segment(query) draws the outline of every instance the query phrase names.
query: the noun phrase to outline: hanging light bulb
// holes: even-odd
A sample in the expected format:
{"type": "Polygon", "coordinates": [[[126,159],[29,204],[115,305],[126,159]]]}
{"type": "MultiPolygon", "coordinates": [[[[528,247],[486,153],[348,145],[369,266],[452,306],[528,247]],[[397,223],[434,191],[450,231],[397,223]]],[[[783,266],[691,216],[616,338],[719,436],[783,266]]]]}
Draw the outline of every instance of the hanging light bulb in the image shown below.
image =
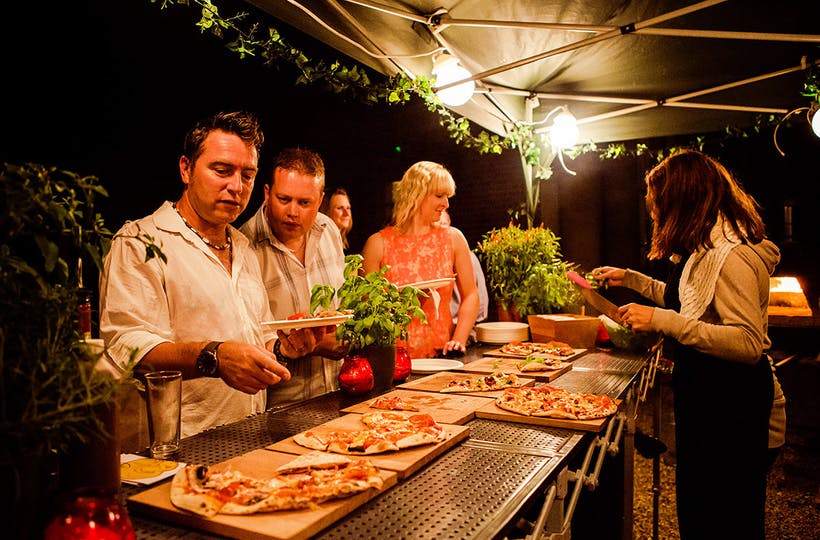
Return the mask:
{"type": "Polygon", "coordinates": [[[820,106],[815,111],[811,123],[814,134],[818,137],[820,137],[820,106]]]}
{"type": "Polygon", "coordinates": [[[559,149],[564,149],[572,147],[577,143],[579,135],[576,118],[570,113],[568,109],[564,106],[559,114],[555,118],[549,134],[552,146],[559,149]]]}
{"type": "MultiPolygon", "coordinates": [[[[436,85],[440,87],[458,81],[468,79],[473,75],[460,65],[455,57],[449,54],[444,53],[435,57],[433,63],[434,63],[432,72],[436,79],[436,85]]],[[[443,103],[452,106],[464,105],[473,95],[475,88],[475,82],[471,80],[464,83],[442,90],[437,90],[436,94],[443,103]]]]}

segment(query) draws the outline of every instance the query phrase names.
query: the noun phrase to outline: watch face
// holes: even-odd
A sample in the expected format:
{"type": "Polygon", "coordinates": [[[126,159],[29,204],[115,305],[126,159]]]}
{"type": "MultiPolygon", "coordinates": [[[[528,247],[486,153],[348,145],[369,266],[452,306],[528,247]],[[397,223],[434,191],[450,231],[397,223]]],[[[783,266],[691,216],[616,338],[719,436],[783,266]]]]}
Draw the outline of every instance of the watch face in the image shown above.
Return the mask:
{"type": "Polygon", "coordinates": [[[216,376],[218,363],[215,351],[209,348],[205,348],[198,356],[196,364],[197,370],[205,376],[210,377],[216,376]]]}

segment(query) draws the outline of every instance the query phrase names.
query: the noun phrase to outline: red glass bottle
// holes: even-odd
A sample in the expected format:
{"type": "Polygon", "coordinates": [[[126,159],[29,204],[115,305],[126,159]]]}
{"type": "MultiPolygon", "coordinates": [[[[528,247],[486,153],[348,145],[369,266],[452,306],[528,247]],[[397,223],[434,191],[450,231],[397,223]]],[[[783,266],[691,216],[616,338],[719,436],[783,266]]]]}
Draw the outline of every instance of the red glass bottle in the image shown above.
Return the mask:
{"type": "Polygon", "coordinates": [[[406,347],[400,346],[396,346],[396,358],[394,376],[394,381],[396,383],[405,381],[411,372],[412,366],[412,361],[406,347]]]}
{"type": "Polygon", "coordinates": [[[356,395],[366,393],[373,389],[374,385],[374,375],[370,364],[366,356],[360,353],[354,353],[345,357],[342,365],[340,369],[339,381],[341,389],[350,394],[356,395]]]}
{"type": "Polygon", "coordinates": [[[47,525],[44,534],[44,540],[135,540],[135,533],[126,509],[116,491],[90,488],[73,491],[66,495],[59,506],[56,514],[47,525]]]}
{"type": "Polygon", "coordinates": [[[83,289],[80,290],[78,309],[78,328],[81,338],[85,340],[91,339],[92,335],[92,319],[91,296],[90,291],[83,289]]]}

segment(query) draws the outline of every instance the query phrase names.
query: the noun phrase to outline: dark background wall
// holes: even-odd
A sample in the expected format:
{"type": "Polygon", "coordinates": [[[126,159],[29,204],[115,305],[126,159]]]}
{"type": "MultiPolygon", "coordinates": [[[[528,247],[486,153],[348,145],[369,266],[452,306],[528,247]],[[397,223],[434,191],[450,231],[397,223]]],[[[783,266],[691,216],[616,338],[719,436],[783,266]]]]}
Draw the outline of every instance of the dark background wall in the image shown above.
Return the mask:
{"type": "MultiPolygon", "coordinates": [[[[89,1],[43,5],[20,2],[4,8],[4,30],[0,35],[0,60],[4,76],[0,160],[13,163],[36,162],[99,177],[111,195],[100,207],[110,229],[154,211],[163,200],[176,200],[180,191],[177,162],[184,133],[196,119],[222,109],[245,108],[259,115],[267,137],[255,193],[239,224],[252,214],[261,202],[262,181],[270,175],[269,162],[276,150],[296,144],[316,150],[326,161],[328,190],[341,185],[351,193],[354,216],[353,247],[360,248],[367,236],[385,224],[388,217],[390,185],[416,160],[432,160],[448,166],[457,182],[457,194],[451,201],[451,217],[473,248],[487,230],[507,224],[510,210],[524,202],[524,184],[518,152],[510,149],[499,156],[483,155],[455,144],[418,99],[406,106],[364,105],[316,86],[296,86],[290,66],[264,67],[257,59],[242,59],[225,48],[222,41],[197,31],[198,10],[175,6],[165,10],[147,0],[89,1]]],[[[657,271],[644,260],[650,230],[643,204],[643,175],[655,163],[649,156],[602,160],[592,153],[566,162],[578,175],[568,175],[556,163],[553,177],[542,183],[540,217],[560,237],[564,257],[586,269],[605,263],[657,271]]],[[[784,249],[781,271],[797,274],[805,281],[815,302],[818,294],[816,215],[820,145],[799,126],[782,129],[779,140],[788,157],[779,157],[769,135],[712,149],[760,201],[773,239],[784,249]],[[793,236],[787,242],[783,222],[783,205],[793,205],[793,236]]],[[[331,59],[339,56],[279,22],[266,19],[297,46],[331,59]]],[[[238,4],[225,2],[224,11],[238,4]]]]}

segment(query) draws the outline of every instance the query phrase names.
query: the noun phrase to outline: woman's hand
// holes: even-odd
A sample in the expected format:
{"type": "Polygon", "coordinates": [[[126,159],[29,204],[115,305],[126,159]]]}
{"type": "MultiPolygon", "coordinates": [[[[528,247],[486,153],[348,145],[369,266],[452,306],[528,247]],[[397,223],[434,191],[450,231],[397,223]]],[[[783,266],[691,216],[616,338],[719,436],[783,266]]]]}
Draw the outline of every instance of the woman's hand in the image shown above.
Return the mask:
{"type": "Polygon", "coordinates": [[[630,303],[618,308],[618,313],[621,318],[622,325],[627,328],[636,331],[648,331],[651,329],[650,325],[654,311],[654,307],[634,303],[630,303]]]}
{"type": "Polygon", "coordinates": [[[458,340],[450,340],[443,345],[442,354],[445,355],[452,352],[462,355],[466,353],[466,346],[458,340]]]}
{"type": "Polygon", "coordinates": [[[625,275],[625,270],[620,268],[609,266],[604,266],[593,269],[591,273],[593,277],[604,285],[621,286],[625,275]]]}

